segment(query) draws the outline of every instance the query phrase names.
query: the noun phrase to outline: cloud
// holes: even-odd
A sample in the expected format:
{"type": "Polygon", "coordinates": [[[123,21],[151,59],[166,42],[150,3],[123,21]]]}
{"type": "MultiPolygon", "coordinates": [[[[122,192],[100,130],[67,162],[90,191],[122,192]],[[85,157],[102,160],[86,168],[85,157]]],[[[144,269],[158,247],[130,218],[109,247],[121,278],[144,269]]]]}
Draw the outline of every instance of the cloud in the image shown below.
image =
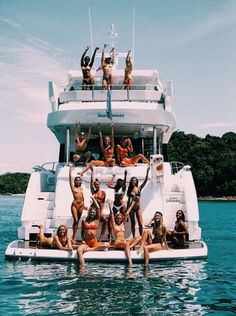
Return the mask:
{"type": "Polygon", "coordinates": [[[236,8],[234,4],[231,6],[228,5],[228,2],[225,2],[225,8],[218,13],[214,12],[209,15],[205,20],[201,20],[197,23],[192,23],[186,27],[181,32],[181,37],[178,37],[177,44],[187,44],[201,38],[206,37],[214,33],[216,34],[222,30],[236,25],[236,8]]]}
{"type": "Polygon", "coordinates": [[[7,24],[8,25],[9,25],[15,28],[20,28],[22,27],[20,23],[19,25],[19,23],[12,20],[11,19],[0,16],[0,21],[7,24]]]}
{"type": "Polygon", "coordinates": [[[14,116],[14,120],[27,121],[37,123],[41,123],[43,118],[50,109],[50,105],[48,99],[48,88],[47,84],[49,80],[55,79],[57,83],[65,82],[67,70],[65,66],[65,62],[62,57],[55,56],[57,50],[53,50],[51,45],[34,37],[21,38],[13,40],[7,37],[2,36],[0,39],[0,45],[4,48],[1,54],[2,56],[0,64],[1,69],[0,86],[1,91],[0,106],[1,110],[14,116]]]}

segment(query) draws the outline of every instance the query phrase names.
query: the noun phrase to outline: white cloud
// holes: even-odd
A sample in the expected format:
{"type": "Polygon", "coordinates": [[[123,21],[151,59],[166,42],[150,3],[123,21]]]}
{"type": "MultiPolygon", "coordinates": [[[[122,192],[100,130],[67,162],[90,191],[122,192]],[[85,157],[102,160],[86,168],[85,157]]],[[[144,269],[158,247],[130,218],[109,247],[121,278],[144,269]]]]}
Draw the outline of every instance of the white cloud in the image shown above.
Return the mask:
{"type": "Polygon", "coordinates": [[[11,19],[0,16],[0,21],[9,25],[15,28],[21,28],[21,24],[19,24],[19,23],[12,20],[11,19]]]}
{"type": "Polygon", "coordinates": [[[61,82],[65,83],[67,70],[63,67],[63,59],[60,65],[52,52],[42,40],[43,46],[40,42],[41,47],[33,44],[38,43],[37,39],[31,37],[30,43],[26,40],[22,43],[18,41],[13,45],[13,41],[8,41],[7,37],[1,37],[0,42],[4,48],[4,59],[9,55],[9,59],[0,63],[2,76],[0,78],[0,88],[2,92],[0,100],[0,107],[2,111],[4,110],[15,115],[15,120],[21,120],[38,123],[42,123],[42,117],[45,119],[47,113],[50,109],[50,105],[48,99],[48,88],[47,84],[49,80],[55,79],[56,82],[61,82]]]}
{"type": "Polygon", "coordinates": [[[210,35],[214,33],[217,34],[221,30],[233,26],[235,27],[236,23],[236,9],[235,5],[229,6],[227,2],[225,2],[225,7],[222,11],[217,13],[215,12],[210,14],[205,20],[201,20],[197,23],[193,23],[189,25],[183,30],[181,36],[177,40],[177,44],[187,44],[196,40],[210,35]]]}

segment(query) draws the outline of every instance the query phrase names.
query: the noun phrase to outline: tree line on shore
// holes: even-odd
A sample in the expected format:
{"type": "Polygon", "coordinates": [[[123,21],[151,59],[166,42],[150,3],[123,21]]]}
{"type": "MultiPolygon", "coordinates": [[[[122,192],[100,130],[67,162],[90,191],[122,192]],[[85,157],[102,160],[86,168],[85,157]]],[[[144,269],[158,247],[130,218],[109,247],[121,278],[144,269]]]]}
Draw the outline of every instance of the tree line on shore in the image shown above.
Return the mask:
{"type": "MultiPolygon", "coordinates": [[[[168,151],[169,161],[178,161],[191,166],[198,196],[212,196],[216,197],[227,196],[236,196],[236,134],[233,132],[226,133],[221,137],[212,136],[208,134],[205,138],[201,138],[193,134],[186,134],[181,131],[174,132],[168,145],[168,151]]],[[[6,193],[16,194],[25,193],[30,174],[26,173],[7,173],[0,176],[0,194],[8,194],[6,193]]]]}
{"type": "Polygon", "coordinates": [[[227,196],[236,196],[236,134],[233,132],[227,132],[221,137],[212,136],[208,134],[205,138],[201,138],[193,134],[186,134],[183,132],[175,132],[172,136],[168,146],[169,161],[174,161],[176,160],[186,164],[190,165],[195,183],[198,196],[212,196],[216,197],[227,196]]]}

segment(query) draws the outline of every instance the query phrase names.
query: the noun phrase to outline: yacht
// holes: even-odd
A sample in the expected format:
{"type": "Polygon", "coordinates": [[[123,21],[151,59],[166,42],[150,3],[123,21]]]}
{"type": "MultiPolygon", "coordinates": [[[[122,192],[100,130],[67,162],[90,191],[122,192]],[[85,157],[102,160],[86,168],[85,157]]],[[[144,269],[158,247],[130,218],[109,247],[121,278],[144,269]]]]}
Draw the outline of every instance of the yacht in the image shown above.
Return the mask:
{"type": "MultiPolygon", "coordinates": [[[[49,81],[49,97],[51,108],[47,118],[47,125],[58,141],[58,161],[33,167],[33,171],[30,177],[24,201],[21,218],[21,224],[18,230],[18,239],[10,243],[7,248],[5,254],[6,258],[17,258],[55,260],[78,260],[76,250],[71,252],[54,249],[37,248],[36,243],[38,231],[38,225],[44,225],[46,237],[54,236],[60,224],[64,224],[68,227],[69,235],[72,235],[73,219],[71,213],[71,205],[73,198],[69,183],[69,171],[70,153],[75,151],[74,130],[76,122],[80,122],[80,129],[87,132],[92,123],[92,133],[87,147],[92,153],[94,159],[98,159],[99,155],[98,134],[98,123],[104,135],[109,135],[111,130],[111,123],[114,123],[115,137],[115,144],[119,143],[122,137],[126,136],[130,137],[136,154],[141,153],[150,160],[150,171],[147,183],[142,191],[141,204],[144,224],[150,221],[156,211],[161,211],[166,225],[169,230],[173,230],[176,219],[176,211],[180,209],[184,212],[189,233],[185,248],[179,249],[170,246],[168,250],[163,250],[150,253],[150,261],[202,258],[207,257],[207,246],[201,238],[201,229],[199,225],[199,212],[197,196],[190,166],[174,161],[169,161],[167,147],[172,134],[176,129],[176,120],[173,108],[173,83],[169,80],[164,86],[160,80],[158,71],[154,69],[132,69],[133,85],[125,89],[121,89],[124,78],[124,62],[118,66],[118,62],[127,54],[117,52],[113,69],[113,83],[112,90],[102,88],[102,71],[98,70],[93,72],[95,82],[89,90],[82,90],[82,83],[83,79],[81,70],[72,70],[68,72],[67,81],[63,87],[56,85],[53,81],[49,81]],[[164,166],[160,171],[157,167],[157,161],[161,161],[164,166]]],[[[124,168],[116,164],[114,167],[94,167],[94,176],[101,181],[101,187],[106,193],[107,200],[113,200],[114,191],[106,186],[113,173],[118,178],[123,178],[124,170],[127,170],[127,187],[131,177],[136,176],[141,183],[144,179],[148,165],[144,163],[138,163],[132,166],[124,168]]],[[[109,262],[128,261],[123,250],[112,250],[87,252],[83,255],[86,261],[104,261],[109,262]]],[[[83,174],[83,185],[85,205],[90,205],[90,184],[91,170],[83,174]]],[[[144,262],[144,257],[143,253],[138,254],[136,250],[131,250],[131,257],[134,262],[144,262]]],[[[83,170],[84,166],[79,164],[72,168],[72,174],[73,178],[83,170]]],[[[126,225],[126,239],[131,238],[130,220],[126,225]]],[[[108,215],[110,210],[106,201],[104,213],[108,215]]],[[[77,239],[81,241],[81,219],[77,239]]],[[[81,218],[86,217],[88,211],[84,210],[81,218]]],[[[139,233],[137,225],[136,230],[136,237],[139,233]]]]}

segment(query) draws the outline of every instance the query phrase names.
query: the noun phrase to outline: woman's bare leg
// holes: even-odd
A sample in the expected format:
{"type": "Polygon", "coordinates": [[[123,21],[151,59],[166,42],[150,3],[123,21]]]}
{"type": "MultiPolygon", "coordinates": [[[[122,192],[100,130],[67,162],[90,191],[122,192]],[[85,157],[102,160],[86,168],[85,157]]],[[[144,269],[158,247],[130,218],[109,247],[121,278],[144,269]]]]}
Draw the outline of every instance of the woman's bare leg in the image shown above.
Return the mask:
{"type": "Polygon", "coordinates": [[[73,218],[74,222],[73,223],[73,228],[72,243],[75,243],[76,241],[76,236],[78,229],[79,221],[81,217],[83,210],[79,209],[77,210],[76,206],[73,203],[71,207],[71,211],[73,218]]]}
{"type": "Polygon", "coordinates": [[[109,241],[111,244],[112,240],[113,228],[111,218],[109,214],[108,221],[108,233],[109,241]]]}
{"type": "Polygon", "coordinates": [[[142,162],[149,164],[149,162],[147,158],[143,155],[141,154],[140,154],[136,155],[136,156],[132,158],[132,163],[134,164],[138,162],[140,160],[142,160],[142,162]]]}
{"type": "Polygon", "coordinates": [[[126,243],[125,248],[125,252],[127,256],[128,259],[128,263],[130,267],[132,264],[131,254],[130,251],[130,247],[128,243],[126,243]]]}
{"type": "Polygon", "coordinates": [[[88,247],[86,244],[81,244],[83,245],[80,245],[77,249],[78,260],[80,265],[83,266],[84,266],[85,262],[83,254],[88,247]]]}
{"type": "Polygon", "coordinates": [[[160,243],[156,243],[158,244],[153,244],[146,246],[144,246],[144,252],[145,264],[148,265],[149,263],[150,257],[149,253],[152,252],[158,251],[162,250],[162,247],[160,243]]]}
{"type": "Polygon", "coordinates": [[[137,212],[136,211],[136,216],[138,223],[139,229],[139,233],[141,237],[143,234],[143,223],[142,212],[140,208],[139,208],[137,212]]]}
{"type": "Polygon", "coordinates": [[[104,166],[104,161],[100,160],[92,160],[91,162],[87,164],[85,168],[81,171],[80,175],[83,176],[83,175],[86,171],[92,167],[99,166],[104,166]]]}
{"type": "Polygon", "coordinates": [[[140,236],[138,237],[136,237],[128,241],[130,249],[138,244],[142,239],[142,237],[140,236]]]}
{"type": "Polygon", "coordinates": [[[135,221],[134,212],[132,209],[130,212],[131,229],[133,237],[134,239],[135,237],[135,221]]]}
{"type": "Polygon", "coordinates": [[[100,243],[104,238],[105,233],[107,228],[108,222],[108,220],[106,216],[104,215],[101,216],[102,227],[101,234],[99,240],[100,243]]]}
{"type": "Polygon", "coordinates": [[[124,249],[125,252],[128,260],[128,262],[130,266],[132,265],[132,261],[130,251],[130,247],[129,242],[123,241],[119,241],[121,242],[115,242],[114,247],[117,249],[124,249]]]}
{"type": "Polygon", "coordinates": [[[149,245],[153,244],[152,243],[151,235],[150,231],[145,231],[142,237],[141,245],[139,250],[137,252],[139,255],[144,249],[144,245],[147,243],[149,245]]]}
{"type": "Polygon", "coordinates": [[[103,79],[102,82],[102,88],[104,91],[107,87],[107,81],[103,79]]]}
{"type": "Polygon", "coordinates": [[[37,243],[39,246],[43,246],[50,247],[52,243],[53,240],[54,239],[49,237],[49,238],[44,235],[44,227],[45,226],[41,225],[39,227],[39,234],[37,238],[37,243]]]}

